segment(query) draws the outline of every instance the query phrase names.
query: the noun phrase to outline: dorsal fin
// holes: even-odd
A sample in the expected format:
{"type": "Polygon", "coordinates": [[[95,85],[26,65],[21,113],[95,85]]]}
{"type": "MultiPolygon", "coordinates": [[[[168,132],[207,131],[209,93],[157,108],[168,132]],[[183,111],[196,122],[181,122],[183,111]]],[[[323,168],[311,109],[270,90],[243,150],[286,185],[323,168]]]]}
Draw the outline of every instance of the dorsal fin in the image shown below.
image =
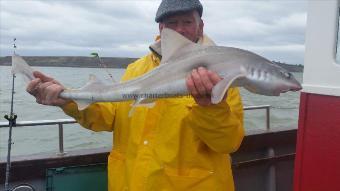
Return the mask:
{"type": "MultiPolygon", "coordinates": [[[[90,74],[89,77],[89,81],[82,87],[78,89],[78,91],[82,91],[97,92],[95,91],[99,92],[101,90],[105,89],[105,84],[93,74],[90,74]]],[[[94,102],[92,97],[92,100],[76,99],[72,99],[77,103],[78,109],[78,110],[82,110],[86,108],[92,103],[94,102]]]]}
{"type": "Polygon", "coordinates": [[[183,51],[184,51],[183,47],[187,47],[185,49],[187,50],[195,47],[199,45],[196,44],[189,40],[185,37],[173,30],[168,28],[163,28],[161,34],[161,46],[162,58],[161,62],[163,63],[167,62],[170,58],[179,56],[182,50],[183,51]]]}
{"type": "Polygon", "coordinates": [[[84,91],[87,90],[95,91],[96,90],[100,90],[104,88],[105,86],[105,84],[93,74],[90,74],[89,76],[89,80],[84,86],[79,89],[80,90],[84,91]]]}

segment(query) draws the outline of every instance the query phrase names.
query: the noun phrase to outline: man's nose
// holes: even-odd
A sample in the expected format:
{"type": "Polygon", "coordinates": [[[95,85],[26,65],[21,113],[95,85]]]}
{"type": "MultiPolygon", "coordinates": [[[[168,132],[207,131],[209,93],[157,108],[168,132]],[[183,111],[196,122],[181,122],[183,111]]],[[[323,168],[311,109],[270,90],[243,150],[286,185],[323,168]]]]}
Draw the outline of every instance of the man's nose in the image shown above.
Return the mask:
{"type": "Polygon", "coordinates": [[[183,35],[185,33],[185,29],[183,24],[182,23],[178,23],[175,29],[175,31],[183,35]]]}

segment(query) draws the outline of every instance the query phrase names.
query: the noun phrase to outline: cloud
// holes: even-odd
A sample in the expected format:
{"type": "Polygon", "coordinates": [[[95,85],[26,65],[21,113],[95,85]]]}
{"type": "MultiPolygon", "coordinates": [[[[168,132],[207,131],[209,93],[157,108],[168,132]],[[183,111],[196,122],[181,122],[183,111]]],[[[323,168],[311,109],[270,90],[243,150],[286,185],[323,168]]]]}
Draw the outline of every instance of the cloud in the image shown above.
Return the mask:
{"type": "Polygon", "coordinates": [[[220,1],[204,1],[207,8],[205,21],[206,31],[218,44],[226,46],[234,46],[251,50],[267,57],[272,60],[279,60],[293,64],[303,64],[304,42],[304,38],[306,23],[306,1],[228,1],[228,3],[220,1]],[[210,12],[209,10],[222,10],[210,12]]]}
{"type": "MultiPolygon", "coordinates": [[[[158,33],[158,25],[153,21],[160,0],[136,1],[130,0],[126,1],[112,0],[92,1],[88,0],[76,1],[59,0],[55,1],[32,0],[28,1],[22,0],[0,0],[0,56],[12,55],[12,38],[17,37],[18,51],[24,55],[80,55],[85,56],[94,51],[99,50],[103,56],[119,56],[140,57],[148,52],[148,45],[153,42],[154,38],[158,33]]],[[[205,32],[215,40],[218,44],[226,46],[236,46],[242,48],[248,48],[253,51],[257,51],[270,59],[299,64],[303,62],[304,41],[304,33],[306,22],[306,1],[227,1],[201,0],[204,7],[203,18],[205,22],[205,32]]]]}

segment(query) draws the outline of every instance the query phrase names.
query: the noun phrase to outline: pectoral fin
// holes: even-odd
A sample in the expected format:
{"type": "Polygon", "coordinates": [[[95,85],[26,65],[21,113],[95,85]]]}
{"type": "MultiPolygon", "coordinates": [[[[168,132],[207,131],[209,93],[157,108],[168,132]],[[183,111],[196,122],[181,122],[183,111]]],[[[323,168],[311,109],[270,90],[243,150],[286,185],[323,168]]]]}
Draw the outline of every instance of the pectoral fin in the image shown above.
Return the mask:
{"type": "Polygon", "coordinates": [[[153,99],[140,98],[136,100],[132,105],[132,107],[129,112],[128,116],[130,117],[132,116],[134,112],[136,107],[143,106],[149,108],[151,108],[155,106],[155,103],[153,99]]]}
{"type": "Polygon", "coordinates": [[[89,106],[92,102],[90,102],[86,100],[74,100],[74,103],[75,101],[78,107],[78,110],[83,110],[89,106]]]}
{"type": "Polygon", "coordinates": [[[214,86],[212,90],[211,101],[213,104],[217,104],[221,102],[225,95],[227,90],[231,87],[232,84],[236,79],[244,77],[243,75],[237,75],[235,76],[227,76],[225,77],[219,82],[214,86]]]}

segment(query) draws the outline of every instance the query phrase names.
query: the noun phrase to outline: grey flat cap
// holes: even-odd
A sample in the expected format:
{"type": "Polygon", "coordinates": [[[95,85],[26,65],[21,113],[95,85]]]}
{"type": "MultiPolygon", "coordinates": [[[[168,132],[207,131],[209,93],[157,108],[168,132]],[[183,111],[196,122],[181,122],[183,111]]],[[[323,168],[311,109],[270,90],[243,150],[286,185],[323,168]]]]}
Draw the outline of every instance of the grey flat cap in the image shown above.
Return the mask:
{"type": "Polygon", "coordinates": [[[202,5],[199,0],[162,0],[162,1],[157,11],[155,20],[157,23],[161,21],[166,17],[176,13],[189,11],[193,10],[197,10],[200,16],[202,16],[203,9],[202,5]]]}

